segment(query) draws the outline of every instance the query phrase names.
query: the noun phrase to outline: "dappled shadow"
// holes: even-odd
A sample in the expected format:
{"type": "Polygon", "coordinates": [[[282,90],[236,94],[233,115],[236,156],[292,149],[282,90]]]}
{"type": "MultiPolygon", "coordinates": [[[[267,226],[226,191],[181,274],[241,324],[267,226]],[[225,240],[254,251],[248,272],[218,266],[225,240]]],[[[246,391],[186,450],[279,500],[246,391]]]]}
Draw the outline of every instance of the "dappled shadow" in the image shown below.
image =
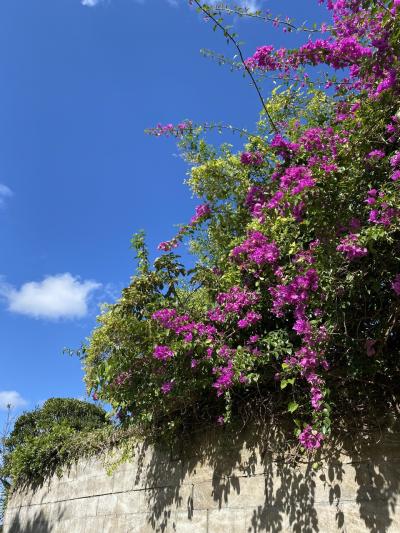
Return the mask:
{"type": "MultiPolygon", "coordinates": [[[[153,531],[163,533],[185,530],[198,533],[236,530],[251,533],[265,532],[324,533],[328,531],[337,531],[381,533],[388,531],[400,531],[400,517],[393,516],[400,491],[400,426],[398,418],[381,418],[377,416],[368,426],[362,420],[354,421],[332,437],[316,455],[310,456],[300,451],[288,420],[253,422],[232,429],[202,426],[198,429],[189,431],[170,447],[146,443],[137,445],[132,465],[127,465],[114,473],[115,478],[109,488],[98,489],[95,494],[111,500],[121,496],[121,506],[108,512],[120,518],[119,512],[125,515],[133,531],[153,531]]],[[[6,533],[57,533],[57,524],[63,521],[61,506],[54,506],[58,516],[51,515],[51,522],[47,521],[40,506],[40,494],[36,494],[38,501],[38,513],[34,515],[36,507],[31,507],[25,518],[24,506],[19,510],[14,508],[8,518],[6,533]]],[[[131,531],[122,525],[115,533],[131,531]]],[[[100,482],[104,479],[100,469],[98,473],[100,482]]],[[[90,497],[83,491],[78,497],[90,497]]],[[[107,504],[103,499],[101,507],[107,504]]]]}
{"type": "MultiPolygon", "coordinates": [[[[397,420],[393,420],[381,434],[375,428],[355,428],[355,433],[333,437],[331,443],[313,457],[299,453],[288,433],[264,424],[255,425],[235,432],[213,429],[209,431],[201,430],[197,435],[192,433],[190,441],[183,441],[168,450],[160,448],[151,453],[148,449],[142,453],[149,454],[148,461],[141,460],[143,466],[138,478],[145,479],[145,500],[149,515],[148,521],[155,531],[179,530],[179,519],[194,520],[197,513],[207,513],[207,525],[197,530],[213,532],[212,519],[217,512],[226,509],[241,509],[247,533],[290,531],[297,533],[322,532],[336,527],[338,531],[364,531],[380,533],[394,527],[393,516],[400,489],[400,428],[397,420]]],[[[227,517],[226,529],[232,518],[227,517]]]]}
{"type": "Polygon", "coordinates": [[[48,519],[42,511],[38,511],[35,515],[27,520],[24,519],[23,514],[17,513],[12,519],[9,524],[6,525],[5,529],[5,533],[49,533],[54,531],[53,527],[48,521],[48,519]]]}

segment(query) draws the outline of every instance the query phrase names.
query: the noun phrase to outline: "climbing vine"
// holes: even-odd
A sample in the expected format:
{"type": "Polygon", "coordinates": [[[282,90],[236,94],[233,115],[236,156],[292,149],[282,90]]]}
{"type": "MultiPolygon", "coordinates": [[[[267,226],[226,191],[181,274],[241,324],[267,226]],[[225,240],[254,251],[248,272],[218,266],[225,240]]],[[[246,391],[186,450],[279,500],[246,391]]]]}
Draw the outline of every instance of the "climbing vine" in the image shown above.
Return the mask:
{"type": "MultiPolygon", "coordinates": [[[[213,126],[223,132],[236,129],[184,121],[177,125],[159,125],[149,130],[150,134],[175,138],[189,166],[187,183],[200,200],[192,219],[159,247],[161,254],[151,266],[142,233],[133,240],[139,269],[117,303],[106,308],[85,350],[86,383],[94,398],[111,403],[122,425],[140,426],[160,433],[205,422],[224,426],[256,399],[271,398],[271,404],[293,416],[295,432],[303,449],[318,449],[331,433],[332,423],[345,408],[341,399],[369,395],[365,385],[392,393],[399,376],[400,250],[399,240],[400,162],[400,0],[326,0],[328,22],[312,32],[285,19],[237,8],[235,14],[257,18],[305,36],[305,43],[292,50],[263,45],[234,65],[249,75],[262,102],[261,114],[253,133],[242,131],[246,143],[238,153],[227,142],[218,147],[207,144],[207,133],[213,126]],[[197,262],[188,270],[176,252],[187,242],[197,262]],[[261,95],[261,81],[273,75],[281,81],[267,99],[261,95]]],[[[222,19],[233,8],[196,3],[198,8],[236,47],[238,42],[222,19]]]]}

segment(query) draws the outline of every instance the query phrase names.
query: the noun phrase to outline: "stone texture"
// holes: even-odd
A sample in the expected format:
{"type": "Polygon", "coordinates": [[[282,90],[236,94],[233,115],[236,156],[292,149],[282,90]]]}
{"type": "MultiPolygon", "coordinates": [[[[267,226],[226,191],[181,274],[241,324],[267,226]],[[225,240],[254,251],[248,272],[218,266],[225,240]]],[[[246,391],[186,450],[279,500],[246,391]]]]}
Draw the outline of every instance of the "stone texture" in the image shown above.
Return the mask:
{"type": "Polygon", "coordinates": [[[381,441],[381,445],[359,446],[355,450],[327,453],[320,469],[315,471],[307,460],[293,465],[283,457],[260,452],[260,446],[246,439],[228,442],[226,446],[210,437],[203,447],[196,444],[189,453],[165,451],[138,446],[134,459],[115,468],[112,475],[108,475],[101,460],[93,458],[79,461],[59,478],[55,476],[40,487],[16,492],[10,499],[5,519],[4,533],[170,533],[255,533],[260,532],[329,533],[400,532],[400,448],[394,444],[399,440],[392,435],[390,442],[381,441]]]}

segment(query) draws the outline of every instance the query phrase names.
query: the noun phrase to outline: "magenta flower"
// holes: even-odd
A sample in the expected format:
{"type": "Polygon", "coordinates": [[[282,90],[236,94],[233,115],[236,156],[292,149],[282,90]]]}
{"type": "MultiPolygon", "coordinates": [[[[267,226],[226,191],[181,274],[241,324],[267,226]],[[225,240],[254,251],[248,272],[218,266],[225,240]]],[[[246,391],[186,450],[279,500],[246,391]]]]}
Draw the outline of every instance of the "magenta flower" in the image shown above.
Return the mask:
{"type": "Polygon", "coordinates": [[[390,163],[393,169],[394,168],[400,167],[400,152],[399,152],[392,156],[390,160],[390,163]]]}
{"type": "Polygon", "coordinates": [[[178,240],[175,238],[169,241],[165,241],[161,242],[158,246],[158,249],[164,251],[169,251],[173,249],[178,247],[178,240]]]}
{"type": "Polygon", "coordinates": [[[312,386],[310,391],[311,393],[311,404],[313,408],[316,411],[320,411],[321,407],[323,396],[321,389],[317,386],[312,386]]]}
{"type": "Polygon", "coordinates": [[[247,269],[251,268],[252,264],[260,267],[266,264],[271,264],[276,262],[279,257],[279,249],[276,244],[276,243],[268,241],[267,237],[258,231],[250,231],[248,237],[244,242],[232,249],[231,257],[244,268],[247,269]]]}
{"type": "Polygon", "coordinates": [[[397,181],[400,180],[400,170],[396,170],[392,175],[391,178],[393,181],[397,181]]]}
{"type": "Polygon", "coordinates": [[[204,219],[205,219],[210,216],[211,212],[210,206],[207,204],[203,204],[195,207],[195,214],[191,219],[189,223],[190,226],[193,226],[204,219]]]}
{"type": "Polygon", "coordinates": [[[385,72],[385,76],[383,80],[379,83],[374,94],[374,97],[378,97],[381,93],[392,88],[396,85],[397,79],[397,75],[396,70],[392,69],[388,70],[390,71],[385,72]]]}
{"type": "Polygon", "coordinates": [[[167,394],[169,394],[172,390],[174,386],[174,385],[173,381],[168,381],[164,383],[163,383],[161,387],[161,392],[166,395],[167,394]]]}
{"type": "Polygon", "coordinates": [[[287,140],[280,134],[276,134],[272,140],[270,147],[277,149],[278,154],[284,157],[291,153],[297,153],[300,147],[300,144],[293,143],[287,140]]]}
{"type": "Polygon", "coordinates": [[[213,354],[213,350],[212,348],[208,348],[206,351],[206,359],[211,359],[213,354]]]}
{"type": "Polygon", "coordinates": [[[392,283],[392,288],[397,295],[400,296],[400,274],[397,274],[393,282],[392,283]]]}
{"type": "Polygon", "coordinates": [[[261,320],[262,317],[261,314],[257,313],[253,311],[248,311],[243,319],[239,320],[237,324],[240,329],[243,329],[255,324],[256,323],[261,320]]]}
{"type": "Polygon", "coordinates": [[[219,376],[215,382],[212,386],[217,389],[217,396],[221,396],[223,393],[225,391],[231,387],[233,383],[234,374],[233,365],[232,361],[230,359],[226,367],[221,367],[213,369],[213,373],[219,373],[219,376]]]}
{"type": "Polygon", "coordinates": [[[247,166],[251,165],[255,166],[259,166],[263,164],[264,161],[262,153],[258,151],[254,151],[256,152],[243,152],[240,159],[242,164],[247,166]]]}
{"type": "Polygon", "coordinates": [[[384,157],[385,157],[385,153],[382,150],[376,149],[368,153],[367,158],[367,159],[371,159],[378,160],[384,157]]]}
{"type": "Polygon", "coordinates": [[[278,63],[276,59],[273,54],[274,50],[274,47],[270,45],[264,46],[258,48],[252,57],[246,60],[246,65],[250,68],[261,68],[272,71],[278,69],[278,63]]]}
{"type": "Polygon", "coordinates": [[[265,222],[265,217],[263,211],[266,207],[266,197],[262,187],[258,186],[252,186],[249,190],[246,197],[245,204],[248,209],[253,217],[257,219],[261,222],[265,222]]]}
{"type": "Polygon", "coordinates": [[[153,353],[153,357],[159,360],[164,361],[168,360],[174,356],[174,352],[167,346],[157,345],[154,349],[153,353]]]}
{"type": "Polygon", "coordinates": [[[299,440],[303,447],[310,450],[320,448],[321,445],[324,438],[322,434],[315,430],[309,425],[299,434],[299,440]]]}
{"type": "Polygon", "coordinates": [[[360,246],[358,243],[358,236],[353,234],[349,234],[349,235],[341,239],[340,244],[336,248],[336,250],[343,253],[349,261],[352,261],[363,257],[368,254],[368,250],[364,247],[360,246]]]}
{"type": "Polygon", "coordinates": [[[305,335],[310,334],[312,330],[310,322],[306,319],[302,318],[298,318],[300,319],[297,319],[292,329],[296,331],[298,335],[305,335]]]}

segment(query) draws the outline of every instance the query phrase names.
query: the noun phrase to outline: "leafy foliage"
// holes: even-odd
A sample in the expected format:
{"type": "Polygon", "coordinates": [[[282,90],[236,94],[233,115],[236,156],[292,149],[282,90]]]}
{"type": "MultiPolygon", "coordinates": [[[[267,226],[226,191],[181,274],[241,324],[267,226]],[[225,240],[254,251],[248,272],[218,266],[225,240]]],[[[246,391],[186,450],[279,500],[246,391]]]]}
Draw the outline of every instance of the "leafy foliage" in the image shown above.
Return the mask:
{"type": "Polygon", "coordinates": [[[5,448],[4,463],[1,470],[1,478],[11,480],[14,486],[29,482],[34,483],[40,483],[49,475],[55,472],[59,473],[62,466],[68,464],[79,456],[74,453],[78,447],[81,455],[91,454],[91,448],[80,444],[90,440],[92,435],[96,435],[100,444],[102,434],[108,434],[112,427],[106,416],[106,412],[99,406],[75,399],[61,398],[51,398],[44,403],[42,407],[23,414],[17,419],[10,434],[5,440],[5,448]]]}
{"type": "MultiPolygon", "coordinates": [[[[399,2],[356,0],[327,1],[327,7],[332,13],[332,23],[314,31],[330,32],[329,38],[310,40],[295,50],[274,50],[272,46],[262,46],[237,68],[245,68],[254,83],[256,74],[262,78],[278,71],[282,81],[264,104],[255,134],[244,133],[248,141],[238,154],[226,142],[218,148],[206,143],[207,127],[186,122],[176,125],[159,125],[149,133],[175,137],[189,166],[187,183],[202,202],[191,221],[172,239],[159,244],[164,254],[150,267],[142,233],[132,240],[139,259],[139,269],[119,301],[99,316],[99,326],[93,333],[85,352],[86,382],[95,397],[111,403],[122,423],[159,435],[205,422],[225,424],[240,413],[243,405],[272,398],[275,409],[293,414],[299,443],[306,449],[317,449],[330,433],[333,418],[340,418],[344,409],[358,409],[365,396],[365,385],[397,398],[400,341],[399,314],[400,277],[399,218],[400,149],[399,2]],[[173,251],[186,238],[198,262],[188,271],[173,251]],[[321,77],[314,69],[317,65],[324,67],[321,77]]],[[[236,36],[224,25],[221,15],[230,9],[196,4],[237,47],[236,36]]],[[[293,23],[276,22],[287,29],[295,30],[293,23]]]]}

